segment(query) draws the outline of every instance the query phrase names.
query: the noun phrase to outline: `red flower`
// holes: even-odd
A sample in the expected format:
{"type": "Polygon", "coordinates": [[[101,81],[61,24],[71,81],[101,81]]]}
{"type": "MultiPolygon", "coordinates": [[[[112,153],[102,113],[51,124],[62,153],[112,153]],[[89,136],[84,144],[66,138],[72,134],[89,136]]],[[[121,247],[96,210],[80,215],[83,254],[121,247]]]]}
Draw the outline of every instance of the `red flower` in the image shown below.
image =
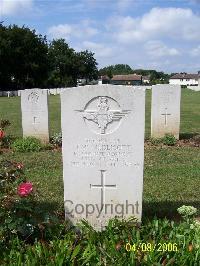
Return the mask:
{"type": "Polygon", "coordinates": [[[31,182],[27,182],[25,183],[21,183],[18,187],[18,195],[22,197],[25,197],[29,195],[33,190],[33,186],[31,182]]]}
{"type": "Polygon", "coordinates": [[[0,130],[0,139],[4,138],[5,137],[5,133],[1,128],[0,130]]]}

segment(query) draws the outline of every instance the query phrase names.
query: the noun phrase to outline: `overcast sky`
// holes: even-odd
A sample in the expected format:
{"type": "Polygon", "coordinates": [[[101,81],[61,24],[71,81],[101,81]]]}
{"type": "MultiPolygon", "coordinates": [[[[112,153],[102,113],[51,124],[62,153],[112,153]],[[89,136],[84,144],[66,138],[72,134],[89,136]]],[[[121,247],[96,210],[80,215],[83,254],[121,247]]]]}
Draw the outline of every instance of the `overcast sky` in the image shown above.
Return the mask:
{"type": "Polygon", "coordinates": [[[168,1],[164,0],[55,0],[0,0],[0,21],[4,21],[4,25],[12,24],[16,24],[20,26],[25,25],[38,31],[36,32],[47,36],[48,40],[59,38],[65,38],[69,45],[77,51],[87,49],[95,53],[95,57],[100,67],[118,63],[129,64],[132,68],[155,69],[159,71],[172,72],[178,72],[185,71],[189,73],[196,73],[200,68],[200,0],[172,0],[168,1]]]}

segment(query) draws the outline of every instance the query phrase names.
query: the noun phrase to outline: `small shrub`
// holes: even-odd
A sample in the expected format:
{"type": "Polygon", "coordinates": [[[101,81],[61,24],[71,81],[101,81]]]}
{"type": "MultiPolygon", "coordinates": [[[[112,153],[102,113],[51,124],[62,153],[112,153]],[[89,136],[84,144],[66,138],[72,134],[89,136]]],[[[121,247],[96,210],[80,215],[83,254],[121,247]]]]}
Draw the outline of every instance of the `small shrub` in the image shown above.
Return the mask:
{"type": "Polygon", "coordinates": [[[177,141],[175,137],[174,136],[170,134],[166,134],[163,138],[151,138],[150,140],[151,144],[156,146],[160,144],[168,145],[169,146],[173,146],[175,145],[177,141]]]}
{"type": "Polygon", "coordinates": [[[156,146],[162,143],[162,139],[160,138],[151,138],[150,140],[151,144],[156,146]]]}
{"type": "Polygon", "coordinates": [[[25,180],[23,169],[24,167],[22,163],[7,161],[1,161],[0,170],[0,224],[2,225],[0,228],[0,234],[2,237],[0,243],[1,243],[7,240],[12,236],[22,232],[22,227],[26,227],[26,223],[30,222],[31,213],[30,215],[31,205],[31,200],[33,199],[34,195],[28,198],[24,198],[29,195],[33,191],[25,191],[27,190],[22,191],[22,184],[30,184],[30,182],[27,183],[26,178],[25,180]],[[18,187],[18,190],[15,189],[18,187]]]}
{"type": "Polygon", "coordinates": [[[181,85],[182,90],[183,89],[187,89],[187,85],[181,85]]]}
{"type": "Polygon", "coordinates": [[[61,133],[57,133],[52,136],[52,138],[51,143],[56,146],[61,147],[62,145],[62,133],[60,132],[61,133]]]}
{"type": "Polygon", "coordinates": [[[170,134],[166,134],[162,139],[162,143],[169,146],[174,146],[175,145],[177,141],[175,137],[176,136],[174,136],[170,134]]]}
{"type": "Polygon", "coordinates": [[[44,238],[43,232],[45,228],[45,235],[49,234],[50,227],[46,229],[52,222],[51,217],[45,211],[40,208],[38,199],[38,195],[37,191],[35,187],[31,182],[27,180],[24,174],[24,165],[20,162],[15,162],[4,160],[0,161],[0,249],[7,246],[11,241],[13,237],[18,237],[25,242],[29,240],[29,241],[33,241],[37,238],[44,238]]]}
{"type": "Polygon", "coordinates": [[[1,144],[0,147],[5,148],[10,148],[11,147],[13,142],[15,139],[14,137],[10,135],[8,135],[4,136],[5,137],[1,140],[1,144]]]}
{"type": "Polygon", "coordinates": [[[186,216],[186,218],[192,216],[193,216],[197,213],[197,209],[195,207],[191,206],[187,206],[183,205],[184,206],[179,207],[177,210],[180,215],[185,218],[186,216]]]}
{"type": "Polygon", "coordinates": [[[43,150],[52,150],[53,146],[51,143],[46,143],[48,144],[43,144],[42,149],[43,150]]]}
{"type": "Polygon", "coordinates": [[[40,140],[34,137],[25,137],[27,138],[19,139],[15,140],[13,144],[12,143],[12,147],[15,151],[20,152],[36,152],[40,151],[43,147],[43,146],[40,140]]]}
{"type": "Polygon", "coordinates": [[[200,135],[199,134],[195,136],[193,137],[195,138],[193,138],[196,144],[200,145],[200,135]]]}

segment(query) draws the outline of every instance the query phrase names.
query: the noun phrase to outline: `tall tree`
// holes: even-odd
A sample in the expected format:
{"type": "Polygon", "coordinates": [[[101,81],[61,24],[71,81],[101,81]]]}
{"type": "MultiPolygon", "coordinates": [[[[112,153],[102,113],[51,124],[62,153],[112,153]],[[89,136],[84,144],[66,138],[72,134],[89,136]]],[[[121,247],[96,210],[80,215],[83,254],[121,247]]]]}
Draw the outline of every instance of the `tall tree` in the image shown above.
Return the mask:
{"type": "Polygon", "coordinates": [[[10,69],[9,64],[10,66],[10,58],[8,46],[9,41],[8,40],[8,32],[6,28],[1,23],[0,26],[0,90],[2,90],[4,88],[9,85],[10,87],[11,80],[11,76],[10,69]]]}
{"type": "Polygon", "coordinates": [[[77,61],[76,60],[77,64],[78,78],[85,78],[87,84],[87,82],[98,78],[98,72],[96,59],[94,57],[94,53],[91,52],[87,50],[76,53],[77,61]]]}
{"type": "Polygon", "coordinates": [[[57,39],[59,40],[54,40],[50,43],[49,48],[48,54],[49,58],[50,68],[49,78],[48,82],[49,86],[54,87],[52,86],[58,87],[62,86],[66,87],[71,86],[75,86],[76,84],[77,76],[77,72],[75,62],[76,60],[75,51],[71,48],[69,46],[65,41],[64,39],[57,39]]]}
{"type": "Polygon", "coordinates": [[[5,27],[1,25],[0,30],[0,62],[1,60],[0,69],[0,73],[1,77],[0,82],[0,87],[7,89],[20,89],[40,86],[40,87],[45,85],[45,81],[47,77],[48,63],[48,56],[47,58],[48,48],[46,38],[36,34],[35,30],[31,30],[25,26],[19,27],[16,25],[5,27]],[[2,75],[4,76],[2,79],[2,75]]]}
{"type": "Polygon", "coordinates": [[[112,78],[113,75],[132,74],[133,72],[133,71],[129,65],[125,64],[117,64],[115,65],[111,65],[107,67],[105,67],[99,70],[99,74],[100,76],[105,75],[106,75],[110,78],[112,78]]]}
{"type": "Polygon", "coordinates": [[[77,82],[77,78],[84,78],[88,81],[98,77],[97,63],[93,53],[86,50],[81,52],[77,53],[66,43],[64,39],[53,40],[48,46],[46,38],[36,34],[35,30],[31,30],[25,26],[19,27],[15,25],[6,27],[0,22],[0,90],[21,89],[35,87],[43,87],[47,86],[52,87],[71,86],[75,86],[77,82]]]}

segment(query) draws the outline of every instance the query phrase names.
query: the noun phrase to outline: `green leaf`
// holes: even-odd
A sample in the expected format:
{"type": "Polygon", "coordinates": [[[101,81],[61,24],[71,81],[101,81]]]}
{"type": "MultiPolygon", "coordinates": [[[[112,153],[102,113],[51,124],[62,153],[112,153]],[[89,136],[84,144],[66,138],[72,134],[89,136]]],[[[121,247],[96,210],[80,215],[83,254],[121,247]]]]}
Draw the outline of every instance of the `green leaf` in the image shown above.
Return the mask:
{"type": "Polygon", "coordinates": [[[78,254],[79,253],[81,248],[80,244],[78,245],[74,248],[71,258],[71,261],[74,260],[74,259],[78,254]]]}

